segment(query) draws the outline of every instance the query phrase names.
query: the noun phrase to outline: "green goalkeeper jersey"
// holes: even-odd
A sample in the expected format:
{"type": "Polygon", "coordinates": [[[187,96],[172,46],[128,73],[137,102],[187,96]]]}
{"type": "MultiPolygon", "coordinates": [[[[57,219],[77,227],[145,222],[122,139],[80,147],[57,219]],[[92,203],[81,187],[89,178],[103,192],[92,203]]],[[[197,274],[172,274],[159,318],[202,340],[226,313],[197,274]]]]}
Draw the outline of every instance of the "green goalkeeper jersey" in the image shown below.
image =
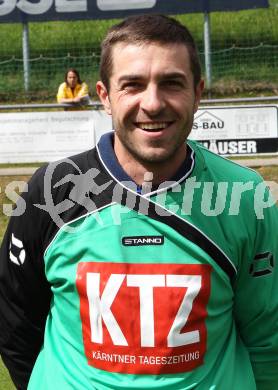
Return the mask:
{"type": "Polygon", "coordinates": [[[132,389],[203,390],[273,390],[278,388],[278,286],[277,249],[278,211],[265,185],[255,172],[215,155],[196,143],[189,141],[186,160],[174,179],[155,187],[148,183],[140,189],[125,175],[112,152],[111,134],[103,137],[96,149],[40,169],[32,179],[27,193],[23,196],[27,206],[24,215],[12,218],[3,245],[1,257],[15,256],[11,268],[16,267],[11,285],[21,286],[23,297],[12,298],[14,308],[26,297],[37,295],[38,307],[40,291],[38,284],[31,285],[36,273],[45,277],[43,295],[44,321],[37,325],[31,302],[23,302],[30,312],[28,322],[31,327],[41,327],[44,336],[39,345],[40,350],[36,359],[28,386],[29,390],[75,389],[80,390],[132,389]],[[24,284],[28,282],[28,294],[24,292],[24,284]],[[32,278],[25,275],[32,268],[32,278]]]}

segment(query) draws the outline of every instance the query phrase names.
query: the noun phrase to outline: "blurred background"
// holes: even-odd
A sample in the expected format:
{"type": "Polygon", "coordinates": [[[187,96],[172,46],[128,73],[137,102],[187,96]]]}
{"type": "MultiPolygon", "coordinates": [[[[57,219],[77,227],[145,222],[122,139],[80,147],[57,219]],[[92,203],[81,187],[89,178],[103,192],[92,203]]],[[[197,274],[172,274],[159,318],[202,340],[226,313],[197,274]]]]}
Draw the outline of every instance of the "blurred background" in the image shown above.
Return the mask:
{"type": "MultiPolygon", "coordinates": [[[[0,104],[37,102],[46,103],[55,101],[58,85],[63,82],[65,70],[69,67],[76,67],[80,72],[81,78],[89,84],[92,98],[95,99],[94,92],[94,86],[98,76],[98,69],[100,49],[100,42],[108,29],[116,20],[83,20],[81,21],[65,21],[37,22],[29,23],[29,55],[30,77],[28,91],[24,86],[22,46],[22,24],[18,23],[8,24],[4,23],[0,25],[0,104]]],[[[213,98],[224,97],[244,97],[278,95],[278,0],[269,0],[270,7],[265,9],[258,9],[233,12],[214,12],[210,13],[211,41],[211,86],[210,91],[206,90],[205,95],[213,98]]],[[[175,16],[190,29],[197,43],[205,77],[204,54],[204,14],[193,14],[175,16]]]]}

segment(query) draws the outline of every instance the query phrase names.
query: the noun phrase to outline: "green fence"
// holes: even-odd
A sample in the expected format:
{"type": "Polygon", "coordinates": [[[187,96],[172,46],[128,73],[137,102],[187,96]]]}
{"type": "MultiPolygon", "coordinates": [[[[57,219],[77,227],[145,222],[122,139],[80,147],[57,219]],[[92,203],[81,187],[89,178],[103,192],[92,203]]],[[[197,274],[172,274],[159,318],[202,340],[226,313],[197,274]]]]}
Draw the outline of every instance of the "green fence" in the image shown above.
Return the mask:
{"type": "MultiPolygon", "coordinates": [[[[92,96],[94,97],[94,84],[98,77],[99,51],[100,42],[108,28],[114,21],[74,21],[68,22],[29,23],[30,59],[30,78],[29,89],[26,93],[24,86],[24,77],[22,51],[22,24],[0,24],[0,103],[10,103],[20,101],[54,102],[58,86],[63,80],[65,70],[69,67],[76,67],[80,72],[82,78],[89,84],[92,96]]],[[[278,94],[278,0],[272,0],[270,9],[253,10],[228,13],[214,13],[210,14],[211,26],[212,93],[213,97],[224,96],[240,93],[244,95],[271,94],[278,94]]],[[[204,69],[204,57],[203,28],[204,18],[202,14],[190,14],[176,17],[183,23],[187,25],[192,32],[197,42],[199,48],[201,61],[204,69]]]]}

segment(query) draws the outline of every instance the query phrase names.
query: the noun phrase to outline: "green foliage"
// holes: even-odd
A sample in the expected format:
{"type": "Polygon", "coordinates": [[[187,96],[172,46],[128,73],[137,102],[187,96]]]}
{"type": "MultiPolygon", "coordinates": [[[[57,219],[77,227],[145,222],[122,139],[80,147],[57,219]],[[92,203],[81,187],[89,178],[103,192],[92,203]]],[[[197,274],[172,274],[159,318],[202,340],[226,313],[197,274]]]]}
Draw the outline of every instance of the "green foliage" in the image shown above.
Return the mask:
{"type": "MultiPolygon", "coordinates": [[[[28,176],[0,176],[0,243],[1,243],[9,218],[5,213],[4,210],[4,205],[13,205],[13,202],[11,200],[12,196],[10,195],[9,194],[9,187],[8,187],[10,183],[20,181],[23,181],[27,183],[30,177],[28,176]]],[[[17,188],[16,183],[14,183],[13,190],[17,190],[17,188]]],[[[0,389],[2,389],[1,385],[0,389]]]]}
{"type": "MultiPolygon", "coordinates": [[[[8,222],[8,217],[7,217],[4,215],[0,213],[0,244],[2,240],[5,232],[6,226],[8,222]]],[[[0,379],[1,377],[1,371],[0,373],[0,379]]],[[[1,385],[0,387],[1,389],[1,385]]]]}
{"type": "MultiPolygon", "coordinates": [[[[250,10],[236,12],[215,12],[210,14],[211,32],[211,39],[213,50],[217,50],[229,47],[233,45],[243,47],[256,45],[261,42],[265,43],[274,44],[278,44],[278,8],[272,8],[268,9],[250,10]]],[[[203,26],[204,18],[202,14],[194,14],[192,15],[186,15],[178,16],[177,19],[188,27],[192,32],[200,50],[203,50],[203,26]]]]}
{"type": "MultiPolygon", "coordinates": [[[[65,70],[69,67],[75,67],[80,70],[81,77],[87,81],[90,86],[91,94],[94,95],[94,84],[98,77],[98,69],[100,48],[100,43],[110,26],[114,24],[115,20],[85,20],[81,21],[29,23],[30,59],[30,89],[28,94],[24,90],[24,81],[22,53],[22,24],[1,24],[0,35],[0,103],[14,101],[18,99],[54,101],[58,86],[63,80],[65,70]]],[[[242,83],[247,86],[255,83],[263,89],[270,89],[276,94],[278,78],[277,68],[278,64],[278,0],[270,0],[271,7],[267,9],[256,9],[237,12],[215,12],[210,15],[211,25],[211,40],[213,87],[216,91],[221,83],[222,88],[233,80],[234,89],[241,88],[242,83]]],[[[201,62],[204,70],[203,14],[188,14],[175,16],[178,20],[187,25],[196,40],[200,53],[201,62]]],[[[228,86],[225,90],[229,95],[228,86]]]]}
{"type": "MultiPolygon", "coordinates": [[[[87,52],[98,50],[101,41],[110,26],[111,26],[117,21],[113,20],[104,20],[100,21],[92,20],[84,20],[82,21],[29,23],[30,49],[33,55],[48,53],[62,54],[70,52],[72,55],[83,50],[87,52]]],[[[271,0],[271,9],[265,9],[249,10],[237,12],[216,12],[211,14],[212,42],[214,42],[217,48],[221,47],[223,48],[232,45],[237,45],[244,46],[260,42],[277,44],[278,40],[278,0],[271,0]]],[[[22,28],[21,24],[16,23],[14,24],[1,24],[0,35],[0,48],[1,58],[13,55],[20,57],[22,56],[22,28]]],[[[186,15],[178,15],[176,18],[188,27],[201,47],[203,42],[203,14],[188,14],[186,15]]]]}
{"type": "Polygon", "coordinates": [[[15,390],[15,388],[9,376],[9,374],[2,361],[0,357],[0,389],[3,390],[15,390]]]}

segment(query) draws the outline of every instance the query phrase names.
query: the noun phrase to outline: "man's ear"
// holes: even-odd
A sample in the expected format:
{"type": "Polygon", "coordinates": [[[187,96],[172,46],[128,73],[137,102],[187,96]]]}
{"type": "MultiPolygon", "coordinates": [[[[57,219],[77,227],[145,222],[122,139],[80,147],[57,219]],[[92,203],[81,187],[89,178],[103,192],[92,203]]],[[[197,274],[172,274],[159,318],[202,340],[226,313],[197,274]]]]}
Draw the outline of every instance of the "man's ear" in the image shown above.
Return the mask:
{"type": "Polygon", "coordinates": [[[108,92],[106,87],[101,80],[96,83],[96,91],[102,104],[103,104],[105,110],[108,115],[111,115],[111,107],[108,92]]]}
{"type": "Polygon", "coordinates": [[[200,80],[200,81],[197,85],[195,89],[195,96],[194,109],[194,113],[196,113],[198,109],[202,94],[202,93],[204,89],[204,80],[200,80]]]}

